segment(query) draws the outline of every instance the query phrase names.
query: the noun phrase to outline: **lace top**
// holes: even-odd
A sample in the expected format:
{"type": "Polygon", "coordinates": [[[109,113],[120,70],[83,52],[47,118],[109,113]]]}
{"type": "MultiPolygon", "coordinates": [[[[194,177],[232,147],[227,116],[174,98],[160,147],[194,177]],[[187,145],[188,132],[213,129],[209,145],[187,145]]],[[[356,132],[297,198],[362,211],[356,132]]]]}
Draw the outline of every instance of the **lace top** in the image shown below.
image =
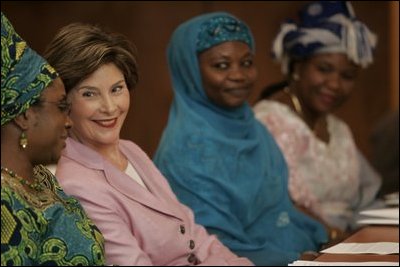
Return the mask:
{"type": "Polygon", "coordinates": [[[261,100],[254,108],[256,116],[273,134],[282,150],[289,167],[289,189],[292,199],[298,204],[310,209],[331,225],[344,229],[346,228],[353,215],[353,209],[359,200],[360,168],[356,148],[352,134],[348,126],[338,118],[332,115],[328,115],[327,124],[330,140],[328,144],[317,138],[303,120],[286,105],[279,102],[268,100],[261,100]]]}

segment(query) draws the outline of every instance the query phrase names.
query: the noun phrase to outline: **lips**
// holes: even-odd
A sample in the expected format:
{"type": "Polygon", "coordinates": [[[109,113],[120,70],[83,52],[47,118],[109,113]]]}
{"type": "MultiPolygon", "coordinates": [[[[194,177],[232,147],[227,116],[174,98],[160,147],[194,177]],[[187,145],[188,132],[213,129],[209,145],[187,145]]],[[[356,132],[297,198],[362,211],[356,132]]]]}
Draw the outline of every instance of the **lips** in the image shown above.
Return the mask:
{"type": "Polygon", "coordinates": [[[320,98],[324,104],[329,105],[335,104],[334,103],[336,99],[336,97],[331,95],[326,94],[322,94],[321,93],[320,98]]]}
{"type": "Polygon", "coordinates": [[[68,136],[65,134],[61,136],[61,143],[62,141],[61,147],[64,148],[66,147],[66,140],[68,136]]]}
{"type": "Polygon", "coordinates": [[[102,127],[107,128],[113,128],[117,123],[117,118],[113,118],[115,119],[98,120],[93,120],[96,124],[102,127]]]}
{"type": "Polygon", "coordinates": [[[325,88],[324,88],[322,89],[321,90],[319,96],[320,101],[326,106],[330,106],[334,105],[337,100],[337,98],[336,94],[325,88]]]}
{"type": "Polygon", "coordinates": [[[225,89],[224,91],[227,93],[236,97],[243,97],[248,95],[249,91],[249,89],[247,88],[234,88],[230,89],[225,89]]]}

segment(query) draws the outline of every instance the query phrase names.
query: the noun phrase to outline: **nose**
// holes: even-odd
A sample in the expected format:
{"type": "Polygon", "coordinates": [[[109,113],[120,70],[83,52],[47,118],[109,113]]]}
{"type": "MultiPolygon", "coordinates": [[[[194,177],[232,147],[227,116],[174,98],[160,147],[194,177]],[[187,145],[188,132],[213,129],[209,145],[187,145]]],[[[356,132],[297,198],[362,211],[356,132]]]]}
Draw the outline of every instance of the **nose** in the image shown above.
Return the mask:
{"type": "Polygon", "coordinates": [[[73,124],[73,123],[69,115],[68,114],[65,122],[65,127],[67,130],[71,128],[72,128],[73,124]]]}
{"type": "Polygon", "coordinates": [[[229,79],[233,81],[245,81],[247,77],[247,75],[246,70],[245,70],[239,66],[235,66],[237,67],[233,67],[229,73],[229,79]]]}
{"type": "Polygon", "coordinates": [[[327,83],[329,89],[331,90],[338,91],[341,87],[341,79],[340,74],[336,73],[332,73],[328,78],[327,83]]]}
{"type": "Polygon", "coordinates": [[[101,109],[101,113],[102,112],[110,114],[114,113],[117,107],[117,106],[111,96],[104,96],[102,100],[100,111],[101,109]]]}

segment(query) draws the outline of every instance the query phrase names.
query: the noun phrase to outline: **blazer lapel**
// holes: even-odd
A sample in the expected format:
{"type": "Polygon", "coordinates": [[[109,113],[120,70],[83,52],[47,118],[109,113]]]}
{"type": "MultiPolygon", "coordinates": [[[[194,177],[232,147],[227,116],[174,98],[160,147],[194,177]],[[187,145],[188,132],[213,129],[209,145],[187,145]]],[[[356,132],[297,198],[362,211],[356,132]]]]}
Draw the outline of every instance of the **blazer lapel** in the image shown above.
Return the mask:
{"type": "Polygon", "coordinates": [[[121,149],[145,183],[148,189],[144,188],[133,180],[130,176],[121,171],[105,159],[102,155],[90,148],[68,137],[67,146],[63,153],[66,156],[84,165],[89,168],[100,170],[104,172],[106,179],[111,186],[130,199],[140,203],[152,209],[170,216],[176,217],[177,219],[182,220],[183,213],[173,207],[179,206],[169,195],[160,193],[165,190],[158,185],[156,179],[165,179],[162,177],[151,177],[150,172],[146,171],[145,162],[139,158],[134,156],[131,152],[120,145],[121,149]]]}
{"type": "MultiPolygon", "coordinates": [[[[140,191],[146,196],[143,197],[149,201],[148,206],[182,220],[185,215],[172,191],[171,192],[167,181],[158,170],[154,170],[155,166],[151,160],[141,151],[143,154],[137,152],[133,146],[134,145],[128,147],[129,144],[120,143],[120,148],[141,178],[147,187],[147,190],[135,182],[135,187],[140,187],[140,191]],[[167,183],[167,187],[163,184],[167,183]],[[148,199],[144,197],[148,196],[148,199]]],[[[124,173],[128,179],[132,180],[133,179],[124,173]]]]}

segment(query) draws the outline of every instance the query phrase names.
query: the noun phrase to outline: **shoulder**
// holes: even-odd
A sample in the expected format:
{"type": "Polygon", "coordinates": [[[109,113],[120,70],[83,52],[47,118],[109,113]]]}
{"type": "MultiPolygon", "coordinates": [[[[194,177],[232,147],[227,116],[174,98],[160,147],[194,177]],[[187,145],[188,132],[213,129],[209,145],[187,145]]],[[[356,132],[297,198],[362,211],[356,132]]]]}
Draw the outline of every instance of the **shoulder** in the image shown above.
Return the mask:
{"type": "Polygon", "coordinates": [[[83,174],[87,177],[89,174],[89,178],[94,172],[94,170],[83,163],[62,155],[59,160],[56,170],[56,175],[57,179],[61,180],[65,177],[67,176],[71,176],[75,177],[74,174],[83,174]]]}
{"type": "Polygon", "coordinates": [[[95,170],[85,167],[74,162],[70,164],[62,164],[56,173],[56,177],[59,182],[61,188],[67,197],[71,197],[79,200],[80,204],[85,207],[85,209],[89,208],[100,207],[114,206],[115,190],[112,189],[106,178],[103,170],[95,170]]]}
{"type": "Polygon", "coordinates": [[[282,117],[286,114],[292,113],[289,107],[285,104],[278,101],[272,100],[261,100],[254,105],[253,109],[256,117],[264,116],[268,115],[281,114],[282,117]]]}
{"type": "Polygon", "coordinates": [[[258,120],[272,132],[275,134],[282,131],[286,132],[292,129],[304,129],[304,124],[297,114],[292,111],[290,107],[283,103],[277,101],[271,100],[263,100],[254,105],[254,111],[256,119],[258,120]]]}
{"type": "Polygon", "coordinates": [[[87,166],[71,159],[66,157],[62,156],[58,163],[56,172],[55,176],[63,190],[69,195],[80,196],[89,195],[94,197],[99,196],[101,191],[105,188],[106,181],[104,171],[100,169],[94,169],[87,166]]]}

